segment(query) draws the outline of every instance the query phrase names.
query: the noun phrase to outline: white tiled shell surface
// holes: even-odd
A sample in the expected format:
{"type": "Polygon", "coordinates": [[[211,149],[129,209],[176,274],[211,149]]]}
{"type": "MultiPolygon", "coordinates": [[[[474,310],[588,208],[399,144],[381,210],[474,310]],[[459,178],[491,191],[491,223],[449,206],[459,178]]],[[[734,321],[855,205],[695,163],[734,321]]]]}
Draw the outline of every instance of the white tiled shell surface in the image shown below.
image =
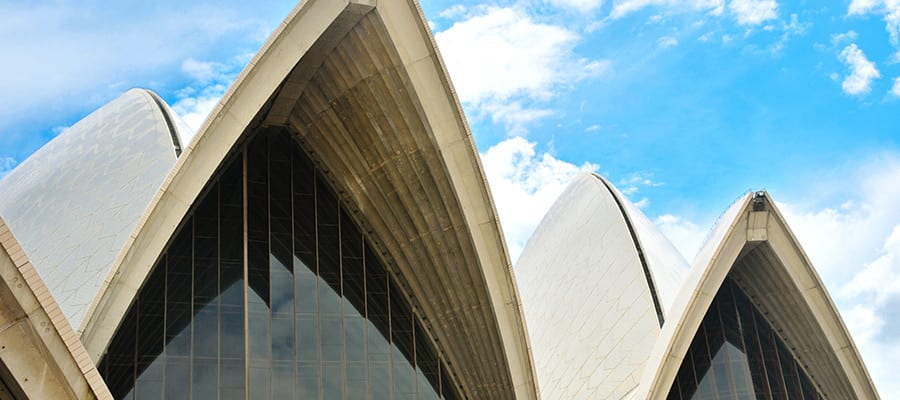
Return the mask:
{"type": "Polygon", "coordinates": [[[176,161],[176,155],[171,133],[160,108],[145,89],[132,89],[89,115],[64,131],[36,152],[0,181],[0,212],[56,300],[72,326],[78,327],[107,275],[112,264],[150,202],[176,161]]]}
{"type": "Polygon", "coordinates": [[[679,292],[691,267],[681,254],[652,221],[647,218],[640,209],[631,202],[614,187],[609,185],[621,201],[642,248],[664,315],[667,316],[679,292]]]}
{"type": "Polygon", "coordinates": [[[650,291],[632,237],[622,213],[612,194],[596,176],[585,173],[575,179],[551,208],[529,241],[515,267],[515,271],[532,348],[539,389],[543,399],[619,399],[629,394],[638,384],[644,365],[659,334],[660,328],[650,291]]]}

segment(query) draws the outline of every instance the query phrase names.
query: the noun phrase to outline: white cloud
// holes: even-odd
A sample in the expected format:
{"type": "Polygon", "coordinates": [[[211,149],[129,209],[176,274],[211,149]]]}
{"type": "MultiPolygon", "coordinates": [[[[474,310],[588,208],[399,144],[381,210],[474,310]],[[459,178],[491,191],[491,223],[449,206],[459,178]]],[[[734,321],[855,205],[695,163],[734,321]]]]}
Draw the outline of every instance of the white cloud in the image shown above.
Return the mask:
{"type": "Polygon", "coordinates": [[[525,106],[521,102],[517,101],[501,102],[503,101],[493,101],[482,104],[482,109],[491,115],[492,122],[497,123],[502,123],[506,131],[509,136],[524,136],[527,132],[527,125],[538,120],[549,116],[553,114],[551,110],[525,106]]]}
{"type": "Polygon", "coordinates": [[[827,207],[818,207],[800,204],[779,204],[792,228],[822,275],[836,277],[835,282],[847,283],[855,271],[863,267],[863,260],[874,260],[881,245],[900,221],[900,188],[900,159],[899,155],[887,155],[874,158],[850,176],[835,177],[833,182],[822,182],[823,187],[809,188],[809,192],[822,192],[839,187],[843,192],[839,205],[827,207]]]}
{"type": "MultiPolygon", "coordinates": [[[[197,132],[203,124],[211,111],[213,110],[227,89],[225,85],[214,85],[202,89],[200,93],[193,95],[181,98],[171,107],[192,130],[191,136],[197,132]]],[[[189,138],[183,138],[184,142],[189,142],[189,138]]]]}
{"type": "Polygon", "coordinates": [[[888,60],[888,63],[891,64],[896,64],[900,63],[900,51],[896,51],[888,60]]]}
{"type": "Polygon", "coordinates": [[[521,94],[533,97],[550,97],[552,88],[561,82],[558,59],[568,55],[561,52],[561,48],[571,48],[578,39],[577,34],[564,28],[534,22],[529,16],[518,10],[510,8],[490,8],[484,13],[456,23],[447,30],[437,33],[436,38],[460,98],[463,102],[480,103],[492,98],[506,99],[521,94]]]}
{"type": "Polygon", "coordinates": [[[890,37],[891,43],[895,46],[900,46],[900,0],[853,0],[848,8],[848,15],[864,15],[872,13],[882,14],[890,37]]]}
{"type": "Polygon", "coordinates": [[[900,77],[896,78],[895,79],[890,94],[895,97],[900,97],[900,77]]]}
{"type": "Polygon", "coordinates": [[[699,250],[707,234],[708,228],[702,228],[697,224],[684,218],[670,214],[664,214],[656,218],[654,222],[659,228],[662,233],[666,236],[685,258],[687,260],[691,262],[699,250]]]}
{"type": "MultiPolygon", "coordinates": [[[[858,347],[866,348],[873,346],[873,338],[881,332],[885,324],[884,319],[879,316],[873,309],[864,305],[858,304],[842,312],[842,316],[848,327],[851,327],[853,338],[858,347]]],[[[867,357],[867,362],[871,371],[871,357],[867,357]]]]}
{"type": "Polygon", "coordinates": [[[628,177],[619,180],[619,186],[629,186],[636,185],[654,187],[658,187],[664,185],[664,182],[653,181],[652,174],[640,173],[635,173],[628,177]]]}
{"type": "Polygon", "coordinates": [[[114,98],[132,86],[171,81],[181,61],[193,54],[209,55],[225,41],[233,48],[255,48],[267,35],[269,28],[262,19],[249,17],[244,7],[253,7],[262,11],[271,11],[272,6],[221,5],[203,1],[191,2],[179,7],[150,3],[112,2],[62,2],[0,3],[0,48],[9,59],[15,61],[0,64],[0,93],[16,95],[0,96],[0,131],[27,124],[31,120],[47,118],[35,110],[54,109],[54,114],[65,115],[74,114],[79,115],[114,98]]]}
{"type": "MultiPolygon", "coordinates": [[[[810,183],[808,187],[796,189],[796,193],[827,193],[827,201],[820,196],[800,198],[807,203],[778,203],[778,207],[831,294],[881,394],[900,393],[900,377],[895,366],[900,357],[900,306],[900,206],[900,184],[900,154],[883,154],[872,158],[846,176],[833,176],[826,180],[810,183]],[[823,202],[830,205],[822,207],[818,202],[823,202]]],[[[654,221],[660,229],[689,261],[695,256],[707,234],[707,224],[700,224],[672,214],[664,214],[654,221]]]]}
{"type": "Polygon", "coordinates": [[[832,46],[837,46],[842,45],[846,43],[854,42],[858,37],[858,33],[852,30],[843,33],[831,35],[831,42],[832,46]]]}
{"type": "Polygon", "coordinates": [[[587,12],[592,11],[598,8],[603,4],[603,0],[546,0],[551,4],[558,7],[564,8],[568,8],[583,12],[587,12]]]}
{"type": "Polygon", "coordinates": [[[608,62],[578,57],[573,50],[580,38],[577,33],[559,26],[536,22],[526,12],[513,8],[487,7],[454,24],[446,30],[435,35],[461,101],[474,107],[476,111],[489,113],[495,121],[512,122],[512,127],[521,133],[521,122],[528,122],[549,115],[549,111],[527,104],[549,100],[564,89],[585,78],[598,75],[607,68],[608,62]]]}
{"type": "Polygon", "coordinates": [[[853,0],[850,4],[848,10],[848,15],[863,15],[874,10],[874,9],[878,7],[882,0],[853,0]]]}
{"type": "Polygon", "coordinates": [[[800,23],[799,19],[797,14],[791,14],[789,22],[783,25],[783,30],[786,35],[801,35],[805,34],[810,24],[808,23],[800,23]]]}
{"type": "Polygon", "coordinates": [[[575,176],[582,170],[592,171],[598,169],[596,165],[586,163],[580,166],[560,160],[548,153],[538,154],[535,150],[536,143],[528,141],[520,137],[514,137],[496,144],[481,155],[484,168],[500,218],[512,260],[516,260],[533,231],[553,203],[575,176]]]}
{"type": "Polygon", "coordinates": [[[660,48],[668,48],[677,46],[679,43],[677,39],[677,38],[669,36],[663,36],[663,37],[658,38],[657,43],[660,48]]]}
{"type": "MultiPolygon", "coordinates": [[[[842,191],[843,203],[825,208],[799,204],[778,204],[789,224],[819,273],[836,302],[881,394],[900,393],[900,381],[896,366],[900,356],[900,341],[896,334],[900,329],[900,215],[900,187],[896,184],[900,179],[900,154],[876,156],[849,176],[835,177],[833,181],[820,183],[842,191]]],[[[816,192],[816,188],[810,188],[804,192],[816,192]]]]}
{"type": "Polygon", "coordinates": [[[894,46],[900,45],[900,1],[895,0],[888,2],[889,11],[885,17],[886,27],[889,33],[891,42],[894,46]]]}
{"type": "MultiPolygon", "coordinates": [[[[234,80],[241,69],[252,58],[252,54],[243,54],[232,58],[226,62],[217,62],[199,61],[190,57],[182,62],[182,71],[188,76],[194,79],[189,85],[177,92],[177,100],[171,107],[192,130],[191,135],[196,133],[234,80]]],[[[182,138],[187,142],[190,138],[182,138]]]]}
{"type": "MultiPolygon", "coordinates": [[[[801,23],[797,14],[791,14],[789,22],[783,23],[781,27],[782,33],[778,41],[769,48],[773,55],[778,55],[784,48],[792,36],[800,36],[805,34],[811,23],[801,23]]],[[[772,26],[771,24],[766,27],[772,26]]]]}
{"type": "Polygon", "coordinates": [[[720,15],[724,10],[725,0],[620,0],[615,3],[609,17],[613,19],[618,19],[632,13],[648,7],[659,7],[677,11],[698,11],[707,12],[713,15],[720,15]]]}
{"type": "Polygon", "coordinates": [[[649,206],[650,202],[649,198],[644,197],[639,200],[634,200],[633,195],[637,194],[642,188],[649,187],[658,187],[663,185],[665,183],[652,180],[652,174],[635,173],[626,178],[620,179],[617,185],[620,191],[634,201],[637,207],[642,208],[649,206]]]}
{"type": "Polygon", "coordinates": [[[884,242],[881,255],[872,262],[868,264],[850,280],[842,290],[840,295],[849,297],[856,296],[865,296],[869,305],[882,306],[891,298],[900,295],[900,224],[893,228],[892,232],[884,242]]]}
{"type": "Polygon", "coordinates": [[[213,79],[214,79],[219,75],[219,71],[222,67],[220,63],[212,62],[204,62],[198,61],[192,58],[189,58],[182,63],[181,69],[190,77],[200,82],[208,82],[213,79]]]}
{"type": "Polygon", "coordinates": [[[871,89],[871,82],[881,76],[874,63],[867,59],[862,51],[854,42],[843,49],[839,54],[839,59],[848,66],[850,72],[845,78],[842,83],[842,88],[845,93],[852,95],[860,95],[868,93],[871,89]]]}
{"type": "Polygon", "coordinates": [[[439,15],[440,17],[448,19],[455,19],[464,15],[465,15],[468,9],[464,5],[460,4],[456,4],[440,12],[439,15]]]}
{"type": "Polygon", "coordinates": [[[758,25],[765,21],[777,18],[777,10],[778,6],[775,0],[732,0],[729,5],[729,9],[737,21],[741,25],[758,25]]]}

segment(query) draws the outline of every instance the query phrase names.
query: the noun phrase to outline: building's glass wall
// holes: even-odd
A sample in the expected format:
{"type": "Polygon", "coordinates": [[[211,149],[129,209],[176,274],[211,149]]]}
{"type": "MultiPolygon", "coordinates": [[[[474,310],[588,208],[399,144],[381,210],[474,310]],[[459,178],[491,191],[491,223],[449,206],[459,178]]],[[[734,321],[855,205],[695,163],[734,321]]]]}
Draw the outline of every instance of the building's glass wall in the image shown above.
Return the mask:
{"type": "Polygon", "coordinates": [[[101,362],[100,370],[116,399],[457,399],[445,368],[421,324],[363,236],[318,171],[287,132],[273,131],[259,133],[225,164],[219,176],[205,190],[143,286],[101,362]]]}
{"type": "Polygon", "coordinates": [[[716,399],[763,400],[818,400],[822,398],[811,381],[763,316],[739,287],[727,277],[701,324],[687,353],[668,396],[671,400],[712,400],[716,399]]]}

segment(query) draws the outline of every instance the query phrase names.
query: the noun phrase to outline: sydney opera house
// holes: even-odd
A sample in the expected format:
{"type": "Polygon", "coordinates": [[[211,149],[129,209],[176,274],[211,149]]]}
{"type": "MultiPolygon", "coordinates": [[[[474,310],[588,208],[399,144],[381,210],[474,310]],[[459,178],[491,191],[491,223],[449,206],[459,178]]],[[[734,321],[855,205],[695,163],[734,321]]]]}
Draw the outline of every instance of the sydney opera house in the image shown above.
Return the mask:
{"type": "Polygon", "coordinates": [[[569,186],[539,225],[514,268],[510,263],[496,212],[472,137],[426,21],[414,0],[307,0],[298,5],[249,63],[194,138],[160,97],[144,89],[132,89],[61,133],[0,181],[0,399],[806,399],[875,399],[879,398],[857,349],[817,274],[767,192],[746,193],[722,215],[691,266],[645,216],[602,176],[584,173],[569,186]]]}

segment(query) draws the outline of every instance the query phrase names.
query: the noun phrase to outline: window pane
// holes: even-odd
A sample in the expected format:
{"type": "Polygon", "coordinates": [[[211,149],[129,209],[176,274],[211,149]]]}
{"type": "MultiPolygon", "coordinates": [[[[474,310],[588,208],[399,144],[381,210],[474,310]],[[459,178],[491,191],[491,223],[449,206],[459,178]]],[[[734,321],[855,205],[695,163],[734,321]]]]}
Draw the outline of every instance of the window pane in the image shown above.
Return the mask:
{"type": "Polygon", "coordinates": [[[296,142],[286,133],[272,128],[247,139],[247,145],[231,156],[211,183],[204,189],[145,283],[100,364],[100,371],[117,398],[193,398],[212,399],[277,398],[414,399],[458,398],[451,377],[406,300],[355,223],[354,218],[296,142]]]}
{"type": "Polygon", "coordinates": [[[802,399],[808,397],[814,399],[819,397],[811,382],[781,340],[737,284],[727,277],[698,330],[670,391],[669,398],[692,399],[775,399],[802,399]],[[707,359],[707,353],[713,356],[707,359]]]}

